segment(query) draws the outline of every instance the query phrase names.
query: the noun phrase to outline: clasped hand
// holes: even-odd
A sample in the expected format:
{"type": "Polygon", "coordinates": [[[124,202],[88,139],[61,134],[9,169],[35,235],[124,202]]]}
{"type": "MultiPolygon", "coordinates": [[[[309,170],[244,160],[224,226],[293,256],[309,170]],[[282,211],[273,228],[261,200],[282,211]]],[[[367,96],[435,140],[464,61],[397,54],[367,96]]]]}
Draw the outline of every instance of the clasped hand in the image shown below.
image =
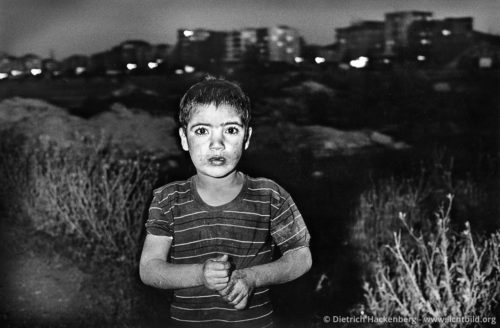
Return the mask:
{"type": "Polygon", "coordinates": [[[203,284],[209,289],[217,291],[222,297],[226,301],[237,309],[239,310],[243,309],[247,306],[249,298],[253,292],[254,286],[253,280],[245,270],[236,270],[231,273],[227,254],[215,258],[207,260],[203,265],[203,284]]]}

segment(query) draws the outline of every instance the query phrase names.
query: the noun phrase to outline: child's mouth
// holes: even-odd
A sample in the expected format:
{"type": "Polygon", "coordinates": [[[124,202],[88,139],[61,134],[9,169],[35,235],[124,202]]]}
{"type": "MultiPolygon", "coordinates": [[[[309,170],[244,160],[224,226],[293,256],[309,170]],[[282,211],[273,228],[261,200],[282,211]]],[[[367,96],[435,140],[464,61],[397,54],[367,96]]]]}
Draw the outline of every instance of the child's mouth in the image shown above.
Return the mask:
{"type": "Polygon", "coordinates": [[[226,159],[224,157],[220,156],[213,156],[215,157],[211,157],[207,160],[209,161],[211,165],[217,166],[224,165],[226,161],[226,159]]]}

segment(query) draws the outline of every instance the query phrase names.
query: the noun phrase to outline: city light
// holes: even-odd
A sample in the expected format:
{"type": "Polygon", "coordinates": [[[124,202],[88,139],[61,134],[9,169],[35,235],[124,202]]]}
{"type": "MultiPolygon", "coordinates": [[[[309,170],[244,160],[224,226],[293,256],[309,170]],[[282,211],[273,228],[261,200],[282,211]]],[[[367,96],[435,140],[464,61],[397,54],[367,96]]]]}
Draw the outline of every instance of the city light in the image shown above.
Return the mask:
{"type": "Polygon", "coordinates": [[[158,63],[154,62],[149,62],[148,65],[149,68],[152,69],[156,68],[158,67],[158,63]]]}
{"type": "Polygon", "coordinates": [[[430,41],[426,39],[421,39],[420,42],[422,45],[430,44],[430,41]]]}
{"type": "Polygon", "coordinates": [[[305,60],[301,57],[295,57],[294,59],[296,63],[301,63],[305,60]]]}
{"type": "Polygon", "coordinates": [[[386,58],[384,58],[383,61],[384,64],[389,64],[390,63],[390,59],[386,58]]]}
{"type": "Polygon", "coordinates": [[[190,37],[194,35],[194,32],[190,30],[185,30],[184,29],[183,34],[185,37],[190,37]]]}
{"type": "Polygon", "coordinates": [[[327,60],[323,57],[315,57],[315,59],[314,59],[317,64],[320,64],[325,62],[327,60]]]}
{"type": "Polygon", "coordinates": [[[422,55],[418,55],[417,58],[418,61],[425,61],[426,59],[426,57],[422,55]]]}
{"type": "Polygon", "coordinates": [[[290,42],[294,40],[294,37],[290,35],[287,35],[286,38],[287,41],[290,42]]]}
{"type": "Polygon", "coordinates": [[[283,47],[284,43],[282,41],[278,41],[277,44],[278,47],[283,47]]]}
{"type": "Polygon", "coordinates": [[[286,51],[287,53],[291,54],[293,51],[293,49],[288,47],[287,46],[286,51]]]}
{"type": "Polygon", "coordinates": [[[447,36],[451,35],[451,31],[446,29],[445,29],[443,30],[442,31],[442,35],[447,36]]]}
{"type": "Polygon", "coordinates": [[[132,63],[128,63],[126,66],[128,70],[133,70],[137,68],[137,64],[132,63]]]}
{"type": "Polygon", "coordinates": [[[361,56],[357,59],[353,60],[350,61],[350,66],[354,67],[355,68],[364,68],[367,64],[369,60],[367,57],[361,56]]]}
{"type": "Polygon", "coordinates": [[[6,79],[8,76],[8,74],[6,73],[0,73],[0,81],[2,79],[6,79]]]}
{"type": "Polygon", "coordinates": [[[174,72],[175,74],[180,75],[184,73],[185,72],[181,69],[176,69],[174,72]]]}
{"type": "Polygon", "coordinates": [[[22,75],[23,72],[18,70],[13,70],[9,73],[14,77],[17,76],[22,75]]]}
{"type": "Polygon", "coordinates": [[[196,70],[195,69],[193,66],[185,65],[184,70],[187,73],[192,73],[196,70]]]}
{"type": "Polygon", "coordinates": [[[86,69],[83,67],[78,67],[75,69],[75,73],[78,75],[83,74],[81,73],[85,72],[86,69]]]}
{"type": "Polygon", "coordinates": [[[33,68],[35,69],[31,69],[30,72],[33,76],[36,76],[42,74],[42,70],[41,69],[33,68]]]}

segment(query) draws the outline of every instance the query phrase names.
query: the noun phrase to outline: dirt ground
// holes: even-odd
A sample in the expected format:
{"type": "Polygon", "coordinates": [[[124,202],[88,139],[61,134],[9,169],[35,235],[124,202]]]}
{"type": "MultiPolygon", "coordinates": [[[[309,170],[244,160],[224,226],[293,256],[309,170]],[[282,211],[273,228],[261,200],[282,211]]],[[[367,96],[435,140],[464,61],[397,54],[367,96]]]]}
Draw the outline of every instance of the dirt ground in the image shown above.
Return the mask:
{"type": "Polygon", "coordinates": [[[159,322],[168,315],[163,304],[167,304],[161,298],[165,296],[149,289],[133,279],[127,279],[125,275],[120,276],[105,267],[101,268],[95,267],[84,270],[75,261],[64,255],[64,250],[53,240],[19,224],[7,224],[3,221],[0,225],[2,233],[0,247],[1,274],[0,279],[0,324],[4,327],[141,327],[156,326],[155,322],[159,322]]]}

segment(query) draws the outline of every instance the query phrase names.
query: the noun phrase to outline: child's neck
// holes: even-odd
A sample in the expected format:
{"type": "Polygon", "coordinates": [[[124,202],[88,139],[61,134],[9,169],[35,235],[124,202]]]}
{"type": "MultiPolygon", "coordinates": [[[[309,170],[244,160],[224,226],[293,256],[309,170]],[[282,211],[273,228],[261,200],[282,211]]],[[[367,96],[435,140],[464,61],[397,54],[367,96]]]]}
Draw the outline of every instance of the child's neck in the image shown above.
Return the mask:
{"type": "Polygon", "coordinates": [[[219,178],[213,178],[198,174],[195,176],[197,192],[204,202],[211,206],[219,206],[230,202],[238,195],[241,190],[244,181],[244,177],[242,173],[236,171],[225,177],[219,178]]]}

